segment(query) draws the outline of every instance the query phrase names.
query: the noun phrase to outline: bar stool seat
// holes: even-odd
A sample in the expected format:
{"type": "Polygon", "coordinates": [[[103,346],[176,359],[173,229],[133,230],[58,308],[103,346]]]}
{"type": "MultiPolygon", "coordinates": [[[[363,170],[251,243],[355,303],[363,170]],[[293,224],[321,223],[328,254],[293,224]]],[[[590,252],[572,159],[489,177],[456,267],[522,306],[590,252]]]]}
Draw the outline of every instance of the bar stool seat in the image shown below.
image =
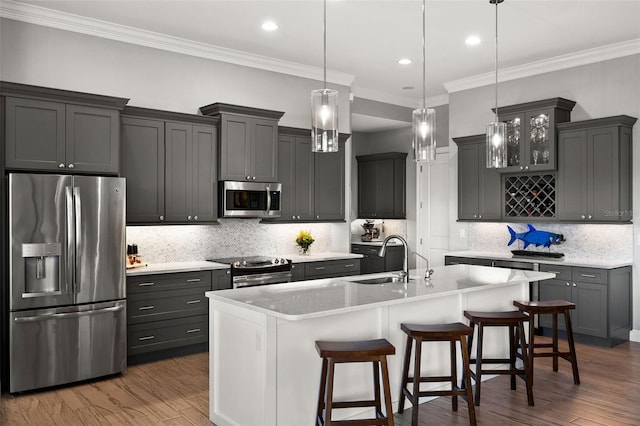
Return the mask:
{"type": "Polygon", "coordinates": [[[360,341],[315,341],[316,348],[322,360],[322,367],[316,421],[316,425],[350,425],[354,426],[377,425],[394,425],[393,412],[391,404],[391,400],[387,362],[386,356],[395,354],[395,347],[385,339],[375,339],[360,341]],[[374,399],[359,401],[333,401],[334,372],[335,363],[353,363],[355,362],[373,362],[374,399]],[[375,407],[375,418],[343,420],[337,421],[332,420],[332,413],[334,409],[354,407],[375,407]],[[382,371],[382,382],[385,401],[386,415],[382,413],[380,389],[380,366],[382,371]]]}
{"type": "Polygon", "coordinates": [[[529,325],[530,329],[529,352],[531,363],[532,372],[533,374],[534,357],[553,357],[553,371],[558,372],[558,358],[562,358],[571,363],[573,375],[574,384],[579,385],[580,383],[578,367],[571,322],[570,311],[576,308],[574,303],[562,300],[547,300],[543,301],[514,301],[513,304],[523,312],[528,314],[530,317],[529,325]],[[532,331],[535,320],[535,315],[551,314],[553,319],[552,322],[552,343],[535,343],[532,331]],[[565,322],[567,340],[569,348],[568,352],[559,351],[558,344],[558,314],[563,314],[565,322]],[[551,349],[551,351],[546,350],[541,352],[535,352],[536,348],[542,349],[543,348],[551,349]]]}
{"type": "Polygon", "coordinates": [[[472,330],[478,325],[478,333],[476,358],[470,358],[473,344],[473,333],[468,338],[468,348],[470,359],[470,364],[475,364],[475,371],[471,370],[471,376],[475,382],[475,404],[480,405],[481,385],[482,374],[511,375],[511,389],[516,390],[516,375],[525,381],[527,394],[528,406],[534,406],[531,376],[531,369],[528,355],[524,330],[524,322],[529,320],[529,316],[519,311],[492,312],[464,311],[464,316],[469,319],[472,330]],[[483,341],[484,327],[509,327],[509,358],[483,358],[483,341]],[[509,363],[509,369],[484,369],[482,364],[504,364],[509,363]],[[524,368],[516,368],[516,358],[522,359],[524,368]],[[521,354],[517,352],[520,345],[521,354]]]}
{"type": "Polygon", "coordinates": [[[466,339],[474,332],[470,327],[462,323],[440,324],[410,324],[402,323],[401,328],[407,335],[398,413],[403,413],[405,398],[412,403],[412,426],[416,426],[418,422],[419,397],[438,396],[452,396],[452,410],[456,412],[458,407],[457,396],[463,396],[467,402],[470,425],[476,425],[476,418],[471,385],[469,366],[469,356],[466,339]],[[450,341],[450,356],[451,374],[447,376],[422,376],[420,371],[421,363],[421,351],[422,343],[428,341],[450,341]],[[424,382],[451,382],[451,390],[420,391],[420,385],[424,382]],[[459,387],[457,383],[457,368],[456,341],[460,341],[463,363],[463,387],[459,387]],[[414,366],[413,377],[409,377],[409,370],[413,341],[416,341],[414,360],[414,366]],[[412,382],[412,391],[407,387],[412,382]]]}

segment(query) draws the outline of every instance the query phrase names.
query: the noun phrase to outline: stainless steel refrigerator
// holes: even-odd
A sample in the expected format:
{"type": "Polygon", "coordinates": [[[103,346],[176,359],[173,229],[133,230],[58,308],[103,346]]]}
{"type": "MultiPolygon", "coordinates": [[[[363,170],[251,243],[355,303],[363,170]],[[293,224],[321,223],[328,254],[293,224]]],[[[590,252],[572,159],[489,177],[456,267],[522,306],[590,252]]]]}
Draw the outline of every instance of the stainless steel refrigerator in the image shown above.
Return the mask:
{"type": "Polygon", "coordinates": [[[125,216],[125,180],[121,178],[9,173],[9,272],[10,276],[9,303],[9,392],[17,392],[58,385],[117,373],[126,369],[125,216]]]}

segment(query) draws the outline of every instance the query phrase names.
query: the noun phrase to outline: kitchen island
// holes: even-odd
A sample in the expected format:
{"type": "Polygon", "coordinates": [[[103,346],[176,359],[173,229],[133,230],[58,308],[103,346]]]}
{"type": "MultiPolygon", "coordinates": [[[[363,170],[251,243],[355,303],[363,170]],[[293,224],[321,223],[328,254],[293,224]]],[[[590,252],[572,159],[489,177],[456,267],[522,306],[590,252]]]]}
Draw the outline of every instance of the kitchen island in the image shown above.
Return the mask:
{"type": "MultiPolygon", "coordinates": [[[[219,425],[314,425],[321,361],[315,349],[315,340],[355,340],[386,338],[396,347],[396,355],[388,358],[393,405],[396,406],[399,395],[402,358],[405,337],[400,328],[400,323],[445,323],[463,321],[463,310],[513,310],[512,301],[528,299],[529,282],[553,278],[553,273],[494,268],[470,265],[438,266],[430,281],[423,281],[424,270],[411,270],[412,282],[393,282],[363,285],[359,280],[393,276],[387,273],[297,282],[207,293],[210,310],[210,420],[219,425]]],[[[362,399],[372,395],[370,364],[340,365],[336,373],[334,398],[339,399],[362,399]]],[[[435,372],[448,370],[448,343],[432,343],[423,348],[423,371],[435,372]]],[[[485,333],[484,353],[488,356],[504,355],[507,349],[506,330],[490,330],[497,333],[485,333]]],[[[335,413],[346,417],[357,415],[359,409],[341,410],[335,413]]]]}

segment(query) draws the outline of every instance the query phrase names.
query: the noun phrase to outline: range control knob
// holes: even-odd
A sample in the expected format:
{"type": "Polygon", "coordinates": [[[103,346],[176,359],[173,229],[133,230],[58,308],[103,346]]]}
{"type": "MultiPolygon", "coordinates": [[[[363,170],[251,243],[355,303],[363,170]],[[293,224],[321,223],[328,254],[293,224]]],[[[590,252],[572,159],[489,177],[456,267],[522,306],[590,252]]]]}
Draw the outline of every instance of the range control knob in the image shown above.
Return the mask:
{"type": "Polygon", "coordinates": [[[285,259],[283,258],[281,258],[280,261],[282,264],[287,263],[285,259]]]}
{"type": "Polygon", "coordinates": [[[276,258],[273,263],[278,264],[279,263],[279,259],[276,258]]]}

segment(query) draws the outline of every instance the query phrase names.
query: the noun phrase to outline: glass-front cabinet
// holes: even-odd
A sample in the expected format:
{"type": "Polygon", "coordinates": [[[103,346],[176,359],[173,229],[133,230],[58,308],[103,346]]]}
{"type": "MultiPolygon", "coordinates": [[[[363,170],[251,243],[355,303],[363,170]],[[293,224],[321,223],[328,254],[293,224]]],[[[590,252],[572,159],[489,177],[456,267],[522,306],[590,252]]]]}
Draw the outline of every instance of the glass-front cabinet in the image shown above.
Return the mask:
{"type": "Polygon", "coordinates": [[[557,165],[556,159],[557,155],[556,135],[555,124],[570,121],[570,114],[575,102],[561,98],[550,99],[503,107],[498,109],[499,119],[507,124],[507,167],[499,170],[503,173],[545,171],[555,170],[557,165]]]}

